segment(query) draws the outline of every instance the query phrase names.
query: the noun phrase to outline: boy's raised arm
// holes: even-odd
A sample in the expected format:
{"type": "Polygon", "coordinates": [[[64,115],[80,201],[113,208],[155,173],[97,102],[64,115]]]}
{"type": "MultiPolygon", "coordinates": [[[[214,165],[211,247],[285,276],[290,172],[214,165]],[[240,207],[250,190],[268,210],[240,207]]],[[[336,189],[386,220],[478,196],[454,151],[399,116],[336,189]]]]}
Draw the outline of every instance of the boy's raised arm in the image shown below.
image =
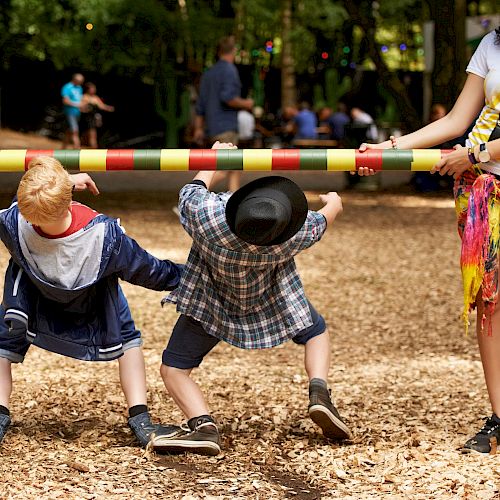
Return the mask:
{"type": "Polygon", "coordinates": [[[330,193],[320,195],[320,200],[325,204],[318,212],[322,214],[325,218],[327,222],[327,226],[331,225],[335,219],[343,210],[342,202],[340,196],[335,192],[328,192],[330,193]]]}
{"type": "Polygon", "coordinates": [[[99,193],[97,186],[89,174],[85,173],[74,174],[70,175],[71,180],[74,186],[74,191],[83,191],[87,189],[93,194],[97,196],[99,193]]]}

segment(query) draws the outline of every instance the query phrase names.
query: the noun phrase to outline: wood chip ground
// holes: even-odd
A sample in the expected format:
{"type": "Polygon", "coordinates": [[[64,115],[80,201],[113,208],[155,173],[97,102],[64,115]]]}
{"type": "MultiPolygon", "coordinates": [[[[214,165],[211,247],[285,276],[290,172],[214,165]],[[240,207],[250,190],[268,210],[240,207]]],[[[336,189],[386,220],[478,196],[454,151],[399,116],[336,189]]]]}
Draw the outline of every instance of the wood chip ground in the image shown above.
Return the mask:
{"type": "MultiPolygon", "coordinates": [[[[224,453],[218,457],[162,456],[138,448],[126,424],[126,409],[119,385],[116,362],[96,364],[75,361],[32,347],[24,363],[13,367],[14,387],[11,404],[13,424],[0,448],[0,498],[129,499],[177,498],[182,500],[239,498],[354,499],[482,499],[499,498],[500,456],[462,455],[458,448],[480,427],[489,407],[474,335],[465,336],[461,321],[462,293],[458,266],[459,248],[452,198],[369,193],[344,195],[345,211],[320,243],[296,259],[308,297],[327,320],[332,342],[331,381],[335,403],[355,435],[351,443],[329,443],[307,417],[307,379],[303,370],[303,349],[290,342],[274,350],[246,352],[221,343],[193,374],[208,396],[210,407],[222,427],[224,453]]],[[[137,195],[79,196],[82,201],[121,219],[129,234],[156,256],[183,262],[191,244],[172,211],[175,197],[152,193],[143,197],[137,195]]],[[[182,417],[165,391],[159,373],[161,355],[177,316],[173,307],[159,307],[163,294],[124,284],[136,323],[143,333],[151,412],[155,420],[180,423],[182,417]]],[[[0,248],[0,269],[7,265],[7,252],[0,248]]],[[[3,195],[1,207],[8,205],[8,197],[3,195]]],[[[313,208],[318,196],[310,194],[313,208]]]]}

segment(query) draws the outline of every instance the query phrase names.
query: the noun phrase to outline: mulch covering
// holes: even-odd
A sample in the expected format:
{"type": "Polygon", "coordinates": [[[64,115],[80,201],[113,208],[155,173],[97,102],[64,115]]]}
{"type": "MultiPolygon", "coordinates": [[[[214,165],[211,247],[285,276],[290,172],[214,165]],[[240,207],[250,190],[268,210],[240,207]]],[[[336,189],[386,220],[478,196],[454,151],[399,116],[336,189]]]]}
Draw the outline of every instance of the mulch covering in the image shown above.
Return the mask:
{"type": "MultiPolygon", "coordinates": [[[[0,448],[0,498],[184,498],[296,498],[305,499],[328,498],[498,498],[500,479],[500,456],[463,455],[457,450],[482,424],[481,419],[490,412],[474,335],[465,338],[460,317],[462,298],[458,261],[459,244],[451,198],[422,198],[411,195],[345,194],[345,212],[318,245],[299,256],[298,263],[309,298],[331,326],[332,354],[331,380],[335,402],[355,435],[352,442],[341,444],[326,441],[307,417],[307,380],[304,370],[302,349],[291,342],[269,351],[248,352],[220,344],[195,373],[222,428],[224,454],[211,458],[192,455],[162,456],[138,448],[126,424],[126,410],[118,379],[117,362],[90,365],[32,348],[23,365],[13,367],[14,389],[11,404],[13,424],[0,448]]],[[[80,196],[81,200],[122,219],[128,233],[156,256],[182,261],[191,245],[171,210],[175,198],[153,194],[142,197],[124,194],[95,198],[80,196]]],[[[174,307],[159,308],[163,294],[124,285],[137,324],[144,334],[151,414],[164,422],[179,422],[182,416],[165,392],[159,373],[161,354],[176,319],[174,307]]],[[[6,267],[8,253],[1,248],[0,267],[6,267]]],[[[9,198],[1,197],[3,207],[9,198]]]]}

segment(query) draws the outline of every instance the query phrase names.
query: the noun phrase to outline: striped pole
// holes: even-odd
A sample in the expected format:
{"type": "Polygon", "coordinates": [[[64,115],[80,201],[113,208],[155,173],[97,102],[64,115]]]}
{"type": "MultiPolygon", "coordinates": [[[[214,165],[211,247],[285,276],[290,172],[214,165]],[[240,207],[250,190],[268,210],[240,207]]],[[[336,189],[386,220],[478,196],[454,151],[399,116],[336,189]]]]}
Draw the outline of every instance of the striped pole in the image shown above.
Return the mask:
{"type": "Polygon", "coordinates": [[[370,149],[362,153],[354,149],[164,149],[160,150],[128,149],[37,150],[16,150],[0,149],[0,172],[13,172],[26,170],[29,163],[35,156],[52,156],[60,161],[67,170],[94,171],[191,171],[208,170],[279,171],[354,171],[361,167],[367,167],[377,171],[429,171],[450,150],[424,149],[403,150],[397,149],[370,149]]]}

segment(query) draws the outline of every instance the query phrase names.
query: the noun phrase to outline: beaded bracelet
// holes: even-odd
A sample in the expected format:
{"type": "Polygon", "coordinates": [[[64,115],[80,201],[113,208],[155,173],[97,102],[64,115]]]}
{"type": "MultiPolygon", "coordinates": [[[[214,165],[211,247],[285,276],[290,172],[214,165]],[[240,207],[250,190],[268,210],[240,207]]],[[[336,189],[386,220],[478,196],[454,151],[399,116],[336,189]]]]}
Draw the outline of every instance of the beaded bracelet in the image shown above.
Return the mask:
{"type": "Polygon", "coordinates": [[[467,151],[468,151],[468,157],[471,164],[474,165],[477,163],[473,149],[473,147],[469,147],[467,151]]]}

